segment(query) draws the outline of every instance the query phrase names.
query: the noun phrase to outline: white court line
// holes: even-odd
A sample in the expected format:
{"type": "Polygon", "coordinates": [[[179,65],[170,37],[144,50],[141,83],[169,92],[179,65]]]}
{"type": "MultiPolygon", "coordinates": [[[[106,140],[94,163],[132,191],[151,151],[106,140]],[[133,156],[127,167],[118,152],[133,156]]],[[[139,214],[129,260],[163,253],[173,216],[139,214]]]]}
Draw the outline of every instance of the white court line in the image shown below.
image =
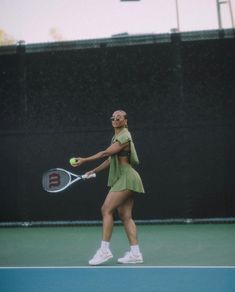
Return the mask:
{"type": "Polygon", "coordinates": [[[45,266],[38,266],[40,267],[35,266],[29,267],[31,266],[27,267],[0,267],[0,271],[2,269],[49,269],[235,269],[235,266],[63,266],[49,266],[51,267],[45,266]]]}

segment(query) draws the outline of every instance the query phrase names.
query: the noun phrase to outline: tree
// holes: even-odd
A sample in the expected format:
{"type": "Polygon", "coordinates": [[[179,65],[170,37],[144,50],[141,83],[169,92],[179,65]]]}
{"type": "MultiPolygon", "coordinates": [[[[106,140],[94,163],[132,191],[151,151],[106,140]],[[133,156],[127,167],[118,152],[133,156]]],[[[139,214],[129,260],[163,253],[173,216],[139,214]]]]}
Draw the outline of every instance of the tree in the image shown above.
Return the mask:
{"type": "Polygon", "coordinates": [[[16,43],[16,40],[6,32],[5,31],[5,30],[0,28],[0,45],[12,45],[16,43]]]}

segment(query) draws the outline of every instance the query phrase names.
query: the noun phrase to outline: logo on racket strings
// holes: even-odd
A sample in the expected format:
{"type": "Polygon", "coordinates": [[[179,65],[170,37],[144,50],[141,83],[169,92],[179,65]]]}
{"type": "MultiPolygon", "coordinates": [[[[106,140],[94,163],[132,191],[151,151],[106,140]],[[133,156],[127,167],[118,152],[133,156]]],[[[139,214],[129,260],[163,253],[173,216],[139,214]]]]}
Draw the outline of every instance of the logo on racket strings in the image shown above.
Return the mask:
{"type": "Polygon", "coordinates": [[[60,175],[57,173],[53,173],[49,175],[49,188],[51,188],[59,186],[61,181],[60,180],[60,175]]]}

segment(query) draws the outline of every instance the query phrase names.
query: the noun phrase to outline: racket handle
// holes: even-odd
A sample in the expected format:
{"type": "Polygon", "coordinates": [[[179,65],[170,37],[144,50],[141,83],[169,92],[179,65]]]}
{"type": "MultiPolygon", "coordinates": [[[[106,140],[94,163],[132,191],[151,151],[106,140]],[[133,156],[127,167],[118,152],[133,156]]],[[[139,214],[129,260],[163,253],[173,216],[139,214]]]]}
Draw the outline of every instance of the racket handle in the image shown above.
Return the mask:
{"type": "Polygon", "coordinates": [[[91,178],[95,178],[96,177],[96,173],[94,173],[88,176],[86,174],[82,175],[83,180],[84,179],[87,179],[88,177],[91,178]]]}

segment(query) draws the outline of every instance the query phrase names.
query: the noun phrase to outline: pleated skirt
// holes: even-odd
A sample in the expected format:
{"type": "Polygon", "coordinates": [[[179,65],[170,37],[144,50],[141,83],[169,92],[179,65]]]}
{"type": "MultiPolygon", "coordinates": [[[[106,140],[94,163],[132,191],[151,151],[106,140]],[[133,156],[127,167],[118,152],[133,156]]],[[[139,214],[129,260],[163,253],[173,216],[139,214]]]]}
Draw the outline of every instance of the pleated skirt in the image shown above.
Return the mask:
{"type": "Polygon", "coordinates": [[[123,165],[119,166],[120,168],[121,175],[111,188],[110,191],[116,192],[117,191],[130,190],[136,193],[145,193],[144,187],[140,176],[136,170],[131,167],[133,166],[126,164],[128,165],[123,165]]]}

